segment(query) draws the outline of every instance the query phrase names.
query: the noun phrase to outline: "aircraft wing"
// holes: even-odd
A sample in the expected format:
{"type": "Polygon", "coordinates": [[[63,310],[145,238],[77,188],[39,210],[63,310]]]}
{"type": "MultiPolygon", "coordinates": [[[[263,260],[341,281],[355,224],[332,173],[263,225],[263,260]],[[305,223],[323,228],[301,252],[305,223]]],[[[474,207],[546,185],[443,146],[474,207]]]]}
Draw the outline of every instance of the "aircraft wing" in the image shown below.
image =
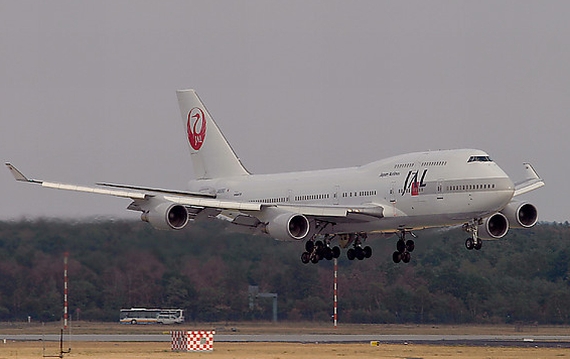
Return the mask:
{"type": "Polygon", "coordinates": [[[530,163],[524,163],[525,170],[526,174],[526,178],[522,181],[515,183],[515,189],[514,196],[516,196],[524,194],[537,189],[545,185],[544,181],[540,177],[536,171],[530,163]]]}
{"type": "Polygon", "coordinates": [[[267,204],[226,200],[216,198],[215,194],[193,192],[129,185],[106,183],[96,183],[100,187],[92,186],[83,186],[28,178],[11,163],[5,164],[17,181],[39,185],[46,188],[105,195],[131,199],[134,201],[128,209],[144,211],[146,207],[157,205],[156,201],[203,209],[208,208],[223,211],[237,211],[252,212],[250,216],[256,217],[255,212],[268,208],[276,208],[284,212],[297,213],[319,219],[333,218],[360,221],[368,221],[372,218],[383,218],[383,207],[375,204],[347,207],[328,205],[299,205],[277,204],[267,204]]]}
{"type": "Polygon", "coordinates": [[[14,177],[17,181],[40,185],[46,188],[88,193],[105,195],[125,198],[129,198],[138,202],[152,199],[162,195],[163,199],[172,203],[197,207],[207,207],[223,209],[246,210],[260,210],[261,205],[256,203],[247,203],[232,201],[224,201],[216,199],[210,194],[155,188],[105,183],[101,183],[98,185],[110,188],[105,188],[90,186],[84,186],[33,179],[28,178],[11,163],[6,163],[6,165],[14,177]]]}
{"type": "Polygon", "coordinates": [[[43,180],[31,179],[26,176],[14,166],[10,163],[6,163],[6,165],[14,177],[18,181],[41,185],[43,187],[64,190],[98,194],[135,199],[146,199],[147,195],[140,192],[134,192],[122,190],[113,190],[100,188],[75,185],[60,183],[44,181],[43,180]]]}

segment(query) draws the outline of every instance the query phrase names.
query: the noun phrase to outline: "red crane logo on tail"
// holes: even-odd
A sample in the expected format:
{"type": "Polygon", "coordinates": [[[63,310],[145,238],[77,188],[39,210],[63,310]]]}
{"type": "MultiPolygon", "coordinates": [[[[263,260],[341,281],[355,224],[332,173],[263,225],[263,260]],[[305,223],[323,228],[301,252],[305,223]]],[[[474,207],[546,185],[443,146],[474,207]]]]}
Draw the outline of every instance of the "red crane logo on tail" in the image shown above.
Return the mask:
{"type": "Polygon", "coordinates": [[[206,119],[203,110],[195,106],[188,114],[187,129],[188,139],[191,146],[194,150],[199,150],[202,146],[204,142],[206,134],[206,119]]]}

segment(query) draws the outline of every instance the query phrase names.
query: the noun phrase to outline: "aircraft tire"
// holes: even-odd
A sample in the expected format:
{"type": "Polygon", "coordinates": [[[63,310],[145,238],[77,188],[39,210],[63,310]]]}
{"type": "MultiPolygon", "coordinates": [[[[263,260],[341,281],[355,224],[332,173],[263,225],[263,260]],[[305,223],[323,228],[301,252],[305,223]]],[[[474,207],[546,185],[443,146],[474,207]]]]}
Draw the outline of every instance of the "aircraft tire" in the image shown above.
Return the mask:
{"type": "Polygon", "coordinates": [[[329,261],[333,259],[333,255],[332,250],[330,247],[325,247],[324,250],[324,258],[329,261]]]}
{"type": "Polygon", "coordinates": [[[468,238],[465,242],[465,246],[468,250],[472,250],[474,247],[474,242],[472,238],[468,238]]]}
{"type": "Polygon", "coordinates": [[[358,260],[363,260],[365,256],[362,247],[356,247],[355,250],[355,255],[358,260]]]}
{"type": "Polygon", "coordinates": [[[476,250],[480,250],[482,247],[482,240],[479,239],[476,243],[475,243],[473,248],[476,250]]]}
{"type": "Polygon", "coordinates": [[[313,251],[314,247],[314,242],[310,240],[305,243],[305,248],[308,253],[309,251],[309,253],[313,251]]]}
{"type": "Polygon", "coordinates": [[[303,264],[308,264],[310,260],[310,254],[307,252],[303,252],[301,256],[301,260],[303,264]]]}
{"type": "Polygon", "coordinates": [[[349,248],[351,249],[348,249],[347,254],[347,258],[352,261],[353,260],[354,260],[356,256],[355,251],[353,248],[349,248]]]}
{"type": "Polygon", "coordinates": [[[406,248],[408,252],[413,252],[413,251],[415,248],[415,242],[413,240],[409,240],[407,241],[406,242],[406,248]]]}
{"type": "Polygon", "coordinates": [[[394,263],[399,263],[401,260],[401,253],[399,251],[395,251],[392,256],[392,258],[394,263]]]}
{"type": "Polygon", "coordinates": [[[409,263],[411,259],[411,254],[409,252],[406,252],[402,253],[402,261],[405,263],[409,263]]]}
{"type": "Polygon", "coordinates": [[[397,243],[397,248],[398,252],[403,253],[406,251],[406,245],[404,241],[400,239],[397,243]]]}
{"type": "Polygon", "coordinates": [[[339,258],[341,253],[340,248],[338,246],[334,246],[332,249],[333,258],[339,258]]]}
{"type": "Polygon", "coordinates": [[[372,248],[369,246],[367,246],[363,248],[364,253],[364,257],[367,259],[371,257],[372,255],[372,248]]]}

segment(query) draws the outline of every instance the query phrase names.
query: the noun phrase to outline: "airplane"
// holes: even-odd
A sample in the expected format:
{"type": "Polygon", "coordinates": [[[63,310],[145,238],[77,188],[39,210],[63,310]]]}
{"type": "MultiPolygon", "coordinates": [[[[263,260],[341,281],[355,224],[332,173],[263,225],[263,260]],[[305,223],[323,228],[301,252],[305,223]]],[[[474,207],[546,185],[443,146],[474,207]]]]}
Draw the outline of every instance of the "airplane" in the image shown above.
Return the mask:
{"type": "Polygon", "coordinates": [[[483,241],[503,238],[510,228],[530,228],[538,222],[538,210],[533,204],[514,198],[544,186],[544,182],[530,163],[524,163],[526,178],[515,184],[485,151],[474,149],[440,150],[403,154],[355,167],[272,174],[251,174],[244,166],[193,89],[177,91],[185,136],[189,146],[195,179],[189,181],[187,190],[174,190],[110,183],[98,183],[94,186],[81,186],[28,178],[8,161],[6,165],[16,180],[49,188],[113,196],[133,200],[126,209],[142,212],[141,219],[159,230],[179,230],[196,221],[214,218],[227,221],[254,234],[265,234],[278,240],[306,242],[300,259],[304,263],[314,263],[339,257],[343,247],[349,260],[371,258],[372,248],[364,245],[367,239],[397,235],[396,249],[392,255],[392,261],[408,263],[415,246],[415,231],[430,228],[461,226],[470,235],[465,242],[466,249],[481,249],[483,241]],[[335,239],[339,245],[330,246],[335,239]]]}

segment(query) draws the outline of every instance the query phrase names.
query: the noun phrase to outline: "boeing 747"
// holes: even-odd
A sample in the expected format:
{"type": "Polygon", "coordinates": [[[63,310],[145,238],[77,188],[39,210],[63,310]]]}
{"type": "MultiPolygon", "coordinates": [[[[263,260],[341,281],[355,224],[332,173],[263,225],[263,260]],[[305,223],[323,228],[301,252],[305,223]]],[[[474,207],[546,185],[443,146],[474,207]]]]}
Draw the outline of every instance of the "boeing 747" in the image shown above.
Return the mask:
{"type": "Polygon", "coordinates": [[[397,235],[396,249],[391,256],[394,262],[409,262],[415,246],[414,231],[428,228],[462,226],[469,235],[465,243],[467,249],[480,250],[483,240],[499,239],[505,236],[510,228],[530,228],[538,222],[538,210],[533,204],[516,199],[521,195],[545,185],[531,164],[523,163],[527,178],[515,184],[485,151],[474,149],[443,150],[403,154],[356,167],[322,170],[259,175],[251,174],[243,165],[194,90],[177,91],[185,136],[189,145],[195,178],[189,182],[187,190],[174,190],[108,183],[88,187],[28,178],[10,163],[5,163],[16,180],[55,189],[93,193],[131,199],[128,209],[142,212],[141,218],[157,229],[180,230],[195,221],[212,218],[224,220],[255,233],[268,235],[278,240],[305,242],[301,258],[303,263],[313,263],[338,257],[344,247],[349,260],[362,260],[372,255],[372,249],[364,243],[375,236],[397,235]]]}

